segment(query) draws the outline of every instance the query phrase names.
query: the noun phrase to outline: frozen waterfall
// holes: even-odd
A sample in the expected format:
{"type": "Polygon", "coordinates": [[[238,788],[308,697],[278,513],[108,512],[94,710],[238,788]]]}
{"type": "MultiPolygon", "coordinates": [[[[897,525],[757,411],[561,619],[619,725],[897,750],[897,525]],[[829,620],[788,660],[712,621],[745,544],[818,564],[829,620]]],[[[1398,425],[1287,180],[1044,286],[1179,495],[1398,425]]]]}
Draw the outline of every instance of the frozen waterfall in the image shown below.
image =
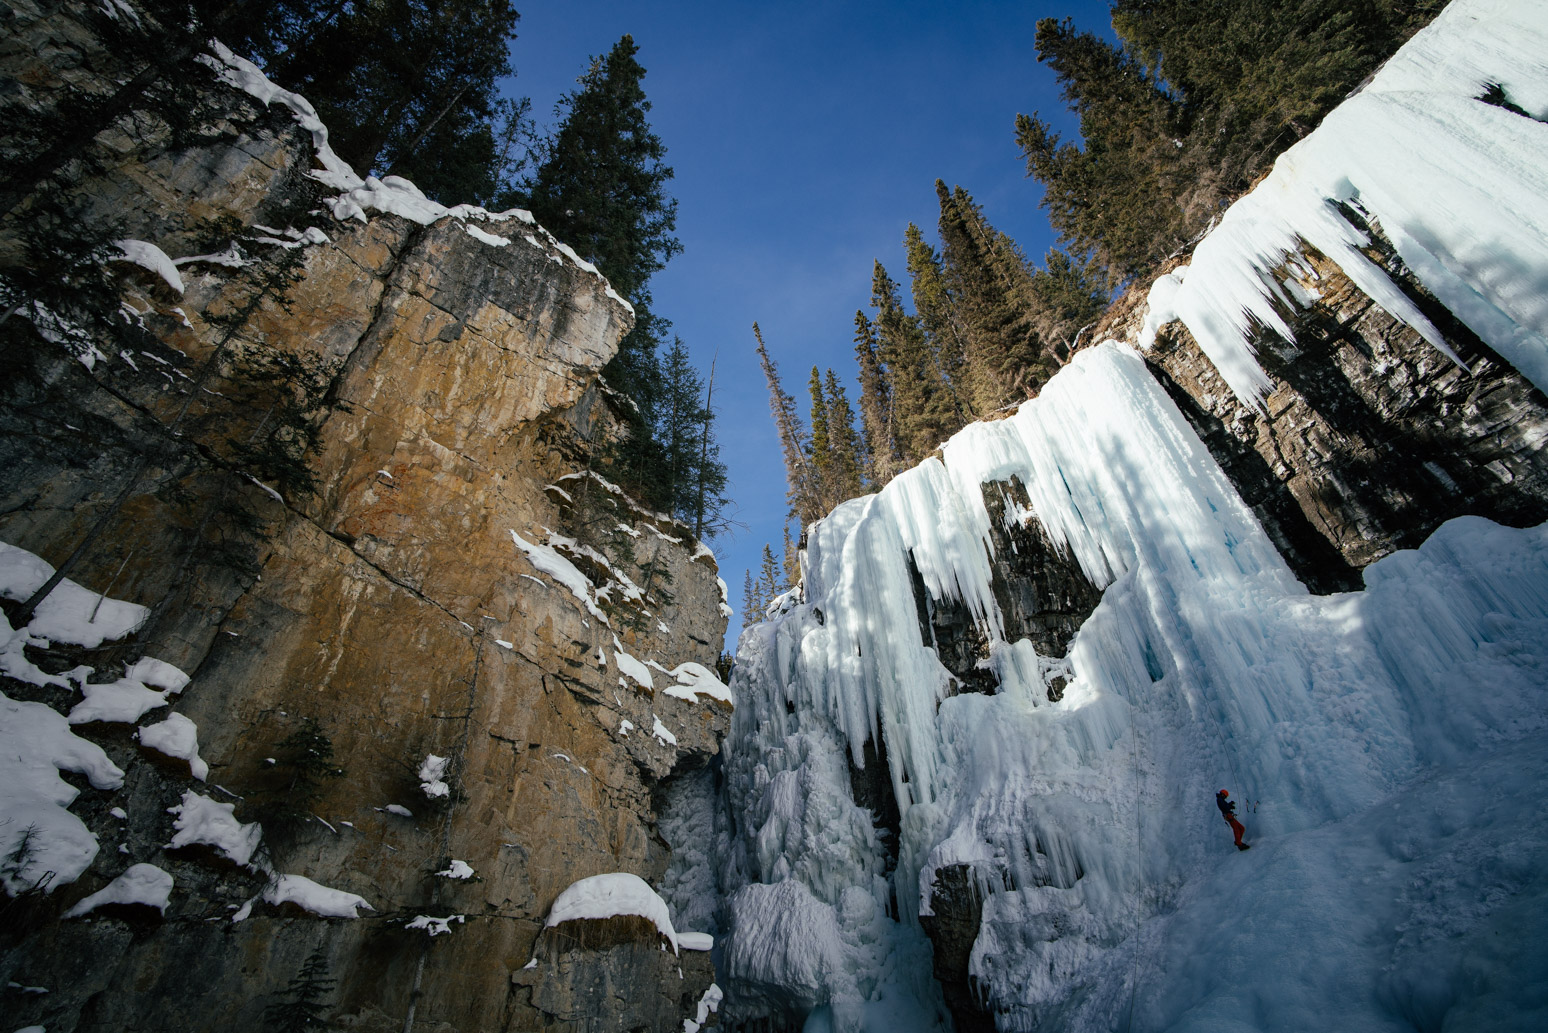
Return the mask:
{"type": "MultiPolygon", "coordinates": [[[[742,636],[734,684],[738,707],[724,757],[725,789],[736,826],[718,828],[728,1002],[744,1016],[766,1010],[815,1030],[946,1029],[950,1023],[919,917],[932,915],[940,873],[965,870],[982,905],[967,970],[1000,1030],[1228,1030],[1548,1028],[1548,533],[1548,526],[1516,530],[1471,517],[1448,522],[1423,545],[1368,566],[1363,591],[1314,597],[1296,580],[1247,507],[1133,348],[1110,342],[1083,351],[1010,419],[971,426],[877,495],[848,502],[809,531],[801,586],[742,636]],[[993,520],[1037,525],[1103,595],[1063,656],[1039,656],[1028,640],[1009,641],[993,589],[993,520]],[[934,604],[959,605],[985,638],[994,693],[963,692],[921,629],[917,588],[934,604]],[[855,771],[885,765],[897,828],[856,800],[855,771]],[[1238,854],[1212,799],[1222,786],[1240,801],[1252,851],[1238,854]],[[983,485],[1018,481],[1027,502],[992,516],[983,485]]],[[[1244,398],[1262,388],[1246,331],[1290,302],[1267,278],[1306,240],[1337,260],[1373,298],[1397,293],[1360,253],[1360,231],[1341,211],[1376,220],[1420,279],[1525,375],[1544,385],[1548,239],[1548,4],[1458,0],[1307,141],[1199,248],[1192,270],[1152,292],[1153,316],[1183,319],[1244,398]],[[1474,101],[1486,83],[1500,84],[1532,118],[1474,101]]],[[[1396,296],[1390,310],[1428,336],[1434,330],[1396,296]]]]}

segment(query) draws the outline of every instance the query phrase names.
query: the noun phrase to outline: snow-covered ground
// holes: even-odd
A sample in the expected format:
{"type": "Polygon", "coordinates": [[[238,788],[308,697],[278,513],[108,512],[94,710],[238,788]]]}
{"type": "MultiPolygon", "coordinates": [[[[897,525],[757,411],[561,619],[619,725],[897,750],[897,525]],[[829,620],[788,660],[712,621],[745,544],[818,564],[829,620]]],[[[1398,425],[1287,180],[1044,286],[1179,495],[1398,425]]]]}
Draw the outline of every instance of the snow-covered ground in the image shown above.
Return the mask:
{"type": "MultiPolygon", "coordinates": [[[[1081,353],[1011,419],[965,428],[932,459],[810,529],[802,592],[742,636],[733,688],[738,703],[723,772],[737,831],[717,843],[729,926],[721,949],[728,1008],[786,1007],[816,1029],[941,1029],[945,1021],[919,924],[938,867],[966,863],[988,895],[970,966],[1003,1030],[1548,1029],[1548,584],[1548,527],[1508,529],[1474,517],[1446,523],[1421,549],[1395,554],[1366,569],[1364,591],[1316,598],[1297,582],[1237,493],[1133,349],[1109,342],[1081,353]],[[1058,703],[1047,701],[1049,663],[1024,642],[1004,643],[986,555],[993,550],[980,484],[1014,476],[1027,485],[1031,509],[1010,519],[1037,520],[1106,592],[1069,649],[1073,676],[1058,703]],[[990,638],[998,695],[951,695],[950,676],[920,639],[909,569],[910,555],[932,597],[960,599],[990,638]],[[851,795],[849,770],[879,738],[902,815],[897,869],[889,875],[884,835],[851,795]],[[1240,801],[1251,851],[1238,854],[1213,799],[1222,786],[1240,801]]],[[[1416,274],[1525,371],[1544,361],[1548,231],[1541,227],[1548,125],[1472,100],[1494,81],[1532,114],[1548,114],[1548,4],[1461,0],[1330,120],[1338,146],[1280,164],[1278,196],[1320,192],[1376,213],[1416,274]],[[1492,152],[1480,175],[1458,157],[1471,140],[1492,152]],[[1449,176],[1468,178],[1442,202],[1419,204],[1449,176]],[[1386,143],[1384,162],[1352,144],[1365,132],[1386,143]],[[1489,197],[1505,207],[1478,223],[1489,197]]],[[[1259,276],[1220,299],[1227,262],[1201,246],[1193,273],[1152,296],[1183,316],[1245,396],[1256,391],[1253,358],[1222,312],[1267,287],[1259,276]]],[[[1281,234],[1224,231],[1249,270],[1275,268],[1316,206],[1270,194],[1246,211],[1281,234]]]]}

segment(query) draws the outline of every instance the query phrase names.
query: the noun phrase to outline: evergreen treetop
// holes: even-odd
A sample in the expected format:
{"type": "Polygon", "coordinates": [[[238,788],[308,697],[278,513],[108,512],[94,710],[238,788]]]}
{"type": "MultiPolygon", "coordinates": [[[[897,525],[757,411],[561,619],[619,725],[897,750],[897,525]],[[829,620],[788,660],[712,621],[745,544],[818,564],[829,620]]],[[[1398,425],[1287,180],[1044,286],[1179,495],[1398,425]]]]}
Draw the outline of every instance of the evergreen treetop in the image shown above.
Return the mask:
{"type": "MultiPolygon", "coordinates": [[[[330,144],[359,174],[393,174],[411,179],[425,194],[449,204],[473,201],[488,204],[507,184],[515,161],[501,140],[527,132],[526,103],[499,100],[499,83],[513,75],[509,50],[520,15],[509,0],[374,0],[370,3],[318,3],[313,0],[278,0],[270,5],[227,4],[219,11],[226,43],[254,57],[275,81],[306,96],[330,130],[330,144]]],[[[218,0],[197,0],[201,6],[218,8],[218,0]]]]}
{"type": "Polygon", "coordinates": [[[833,505],[864,493],[867,489],[863,472],[867,464],[862,438],[855,425],[855,415],[844,388],[834,370],[830,368],[825,371],[824,406],[828,424],[829,446],[827,464],[833,505]]]}
{"type": "Polygon", "coordinates": [[[1195,236],[1288,145],[1309,132],[1346,93],[1444,5],[1443,0],[1116,0],[1111,9],[1119,45],[1051,18],[1038,23],[1037,56],[1057,72],[1064,98],[1080,119],[1080,144],[1062,141],[1038,115],[1017,115],[1016,137],[1029,173],[1046,186],[1042,204],[1062,239],[1077,256],[1094,256],[1115,285],[1139,275],[1195,236]]]}
{"type": "Polygon", "coordinates": [[[683,249],[674,232],[678,204],[666,191],[674,171],[664,163],[666,149],[646,118],[651,108],[642,85],[645,71],[636,58],[639,49],[630,35],[623,36],[606,56],[594,58],[578,89],[562,99],[556,113],[562,116],[559,128],[544,148],[544,159],[524,188],[525,201],[540,223],[599,268],[618,292],[638,306],[649,278],[683,249]]]}
{"type": "Polygon", "coordinates": [[[784,391],[775,362],[768,353],[758,323],[753,323],[757,353],[769,393],[771,411],[781,446],[788,481],[788,498],[791,509],[804,526],[820,518],[823,513],[820,494],[809,458],[810,452],[808,433],[801,419],[793,397],[784,391]]]}
{"type": "Polygon", "coordinates": [[[894,428],[891,384],[882,365],[874,325],[863,311],[857,311],[855,317],[855,348],[861,387],[861,421],[865,455],[870,462],[865,474],[867,480],[876,488],[883,486],[905,467],[904,460],[894,428]]]}
{"type": "Polygon", "coordinates": [[[332,1007],[326,1000],[333,992],[337,981],[328,976],[327,960],[323,948],[319,947],[308,956],[297,973],[287,985],[264,1010],[264,1033],[308,1033],[334,1028],[325,1018],[332,1007]]]}
{"type": "Polygon", "coordinates": [[[674,235],[677,203],[666,190],[674,172],[665,162],[666,148],[647,119],[651,108],[643,87],[644,70],[633,38],[626,34],[605,55],[593,58],[577,89],[564,97],[556,108],[560,124],[540,149],[543,159],[511,200],[521,200],[547,229],[595,265],[634,307],[635,324],[602,374],[606,382],[633,402],[618,411],[625,429],[608,454],[611,476],[647,505],[672,513],[704,536],[724,530],[726,473],[713,432],[714,415],[707,388],[679,342],[662,357],[657,352],[671,323],[652,311],[648,280],[683,248],[674,235]]]}

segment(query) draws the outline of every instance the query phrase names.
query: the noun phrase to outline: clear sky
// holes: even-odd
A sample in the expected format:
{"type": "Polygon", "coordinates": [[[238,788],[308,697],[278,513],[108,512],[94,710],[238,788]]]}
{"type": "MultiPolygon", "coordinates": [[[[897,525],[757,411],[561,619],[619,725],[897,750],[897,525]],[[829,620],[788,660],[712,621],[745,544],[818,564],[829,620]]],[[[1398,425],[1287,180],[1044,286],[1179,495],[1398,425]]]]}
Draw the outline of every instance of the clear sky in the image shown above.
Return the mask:
{"type": "MultiPolygon", "coordinates": [[[[667,147],[683,252],[651,281],[656,311],[669,318],[702,369],[717,355],[714,398],[739,529],[713,546],[739,612],[744,569],[756,570],[763,542],[779,545],[786,506],[783,468],[750,326],[757,320],[788,390],[805,407],[811,366],[835,367],[858,405],[852,340],[854,311],[868,306],[873,260],[880,259],[908,293],[902,241],[906,224],[916,221],[934,241],[937,178],[969,190],[994,224],[1037,260],[1054,241],[1014,143],[1014,115],[1034,111],[1074,134],[1050,70],[1035,61],[1035,23],[1042,17],[1072,17],[1081,28],[1110,33],[1107,3],[1084,0],[1017,2],[695,2],[691,0],[534,0],[524,4],[513,56],[518,75],[511,93],[530,96],[540,125],[551,123],[554,104],[596,56],[629,32],[639,46],[653,126],[667,147]]],[[[740,611],[728,632],[728,649],[740,626],[740,611]]]]}

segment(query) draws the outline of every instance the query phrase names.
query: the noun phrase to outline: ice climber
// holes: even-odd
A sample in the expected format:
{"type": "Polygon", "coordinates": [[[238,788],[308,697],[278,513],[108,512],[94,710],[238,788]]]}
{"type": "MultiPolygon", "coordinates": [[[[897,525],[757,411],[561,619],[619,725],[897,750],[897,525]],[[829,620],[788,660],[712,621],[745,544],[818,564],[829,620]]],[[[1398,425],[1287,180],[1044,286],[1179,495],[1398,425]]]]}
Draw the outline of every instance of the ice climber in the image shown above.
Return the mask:
{"type": "Polygon", "coordinates": [[[1245,829],[1235,816],[1235,803],[1228,799],[1229,795],[1227,789],[1221,789],[1217,794],[1216,799],[1217,805],[1225,820],[1231,827],[1234,833],[1236,847],[1240,850],[1246,850],[1250,847],[1242,841],[1245,829]]]}

